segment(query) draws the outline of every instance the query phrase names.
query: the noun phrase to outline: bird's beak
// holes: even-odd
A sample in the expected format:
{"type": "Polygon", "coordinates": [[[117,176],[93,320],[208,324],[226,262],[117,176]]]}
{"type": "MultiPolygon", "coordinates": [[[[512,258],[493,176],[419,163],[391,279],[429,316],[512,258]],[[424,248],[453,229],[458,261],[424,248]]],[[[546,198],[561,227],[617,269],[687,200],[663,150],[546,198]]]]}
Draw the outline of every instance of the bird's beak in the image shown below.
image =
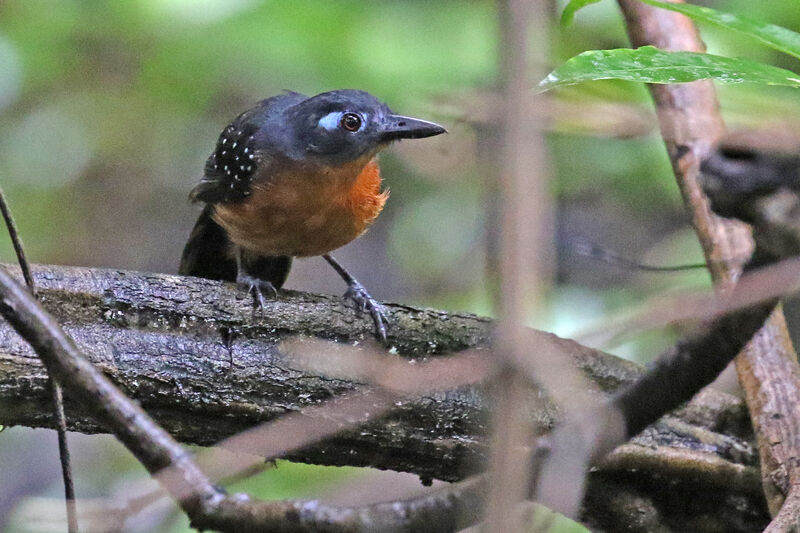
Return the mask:
{"type": "Polygon", "coordinates": [[[435,123],[415,118],[398,115],[389,115],[385,117],[380,134],[381,140],[386,142],[394,140],[404,139],[425,138],[448,132],[445,128],[435,123]]]}

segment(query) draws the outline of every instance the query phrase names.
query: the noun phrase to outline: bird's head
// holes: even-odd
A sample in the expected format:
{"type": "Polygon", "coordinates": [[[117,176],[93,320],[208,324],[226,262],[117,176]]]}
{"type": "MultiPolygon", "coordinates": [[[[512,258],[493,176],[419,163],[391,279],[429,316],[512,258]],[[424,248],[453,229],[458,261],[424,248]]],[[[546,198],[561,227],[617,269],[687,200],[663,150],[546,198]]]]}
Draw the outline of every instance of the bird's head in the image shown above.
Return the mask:
{"type": "Polygon", "coordinates": [[[372,156],[391,142],[397,140],[429,137],[445,133],[445,128],[432,122],[394,114],[389,107],[367,92],[358,90],[338,90],[319,94],[287,108],[285,117],[288,127],[284,138],[289,144],[287,152],[296,159],[314,158],[324,162],[337,164],[372,156]]]}

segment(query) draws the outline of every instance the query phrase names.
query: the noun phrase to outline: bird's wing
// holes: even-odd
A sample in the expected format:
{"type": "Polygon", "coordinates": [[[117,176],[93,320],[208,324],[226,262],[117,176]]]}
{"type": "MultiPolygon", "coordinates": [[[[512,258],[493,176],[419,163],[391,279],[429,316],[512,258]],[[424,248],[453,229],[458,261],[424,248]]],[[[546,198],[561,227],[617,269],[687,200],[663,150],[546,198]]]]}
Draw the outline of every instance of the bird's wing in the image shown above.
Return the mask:
{"type": "Polygon", "coordinates": [[[244,120],[245,116],[240,116],[223,130],[219,138],[214,151],[206,162],[204,176],[191,192],[189,197],[193,201],[202,201],[208,203],[228,203],[241,201],[251,194],[252,180],[258,161],[255,149],[254,136],[259,127],[244,120]]]}
{"type": "Polygon", "coordinates": [[[307,98],[301,94],[288,92],[263,100],[234,119],[220,134],[215,149],[206,162],[204,176],[190,193],[190,200],[211,203],[233,203],[241,201],[251,194],[253,180],[257,167],[263,171],[268,162],[263,151],[258,151],[258,143],[264,141],[256,138],[260,128],[270,114],[280,112],[282,109],[307,98]]]}

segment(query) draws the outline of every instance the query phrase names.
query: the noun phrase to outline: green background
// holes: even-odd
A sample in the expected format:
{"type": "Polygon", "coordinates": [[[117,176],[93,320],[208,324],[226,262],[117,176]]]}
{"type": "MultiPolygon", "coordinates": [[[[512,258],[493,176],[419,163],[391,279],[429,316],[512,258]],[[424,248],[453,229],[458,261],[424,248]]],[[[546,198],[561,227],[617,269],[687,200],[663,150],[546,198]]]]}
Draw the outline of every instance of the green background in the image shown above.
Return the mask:
{"type": "MultiPolygon", "coordinates": [[[[312,94],[336,88],[361,88],[376,94],[398,112],[441,122],[451,131],[446,137],[400,144],[382,157],[384,179],[393,195],[370,233],[336,254],[379,299],[489,315],[493,274],[486,269],[486,242],[495,236],[485,214],[489,178],[483,166],[487,138],[499,113],[492,99],[499,54],[496,5],[489,1],[445,0],[323,1],[195,0],[4,0],[0,7],[0,181],[14,212],[30,258],[36,262],[173,272],[198,210],[186,200],[220,131],[231,118],[258,100],[286,89],[312,94]]],[[[660,291],[709,285],[703,272],[659,276],[626,271],[568,253],[574,239],[588,239],[637,260],[653,264],[694,263],[702,258],[672,178],[644,88],[631,83],[599,82],[558,90],[546,116],[531,116],[546,128],[552,173],[548,188],[555,215],[549,244],[540,251],[552,268],[531,324],[567,336],[618,314],[660,291]]],[[[54,437],[49,431],[10,427],[0,434],[0,527],[13,532],[62,531],[60,489],[54,437]]],[[[79,497],[104,497],[146,481],[146,474],[112,438],[73,436],[79,497]]],[[[550,21],[551,53],[547,69],[586,49],[628,46],[616,5],[606,0],[580,11],[570,28],[558,27],[558,9],[536,15],[550,21]]],[[[310,497],[372,477],[370,471],[284,464],[230,488],[267,498],[310,497]]],[[[796,128],[800,101],[793,90],[742,85],[720,89],[724,113],[731,127],[796,128]]],[[[800,72],[797,61],[718,28],[702,28],[711,53],[748,57],[800,72]]],[[[716,8],[760,17],[798,31],[800,16],[795,0],[774,0],[758,4],[734,0],[705,3],[716,8]]],[[[287,284],[288,288],[339,293],[345,289],[334,273],[317,259],[299,261],[287,284]]],[[[629,336],[603,349],[646,362],[676,337],[672,328],[629,336]]],[[[183,531],[188,526],[168,505],[130,530],[183,531]]],[[[0,259],[14,261],[10,243],[0,238],[0,259]]],[[[579,527],[557,520],[552,531],[577,531],[579,527]]]]}

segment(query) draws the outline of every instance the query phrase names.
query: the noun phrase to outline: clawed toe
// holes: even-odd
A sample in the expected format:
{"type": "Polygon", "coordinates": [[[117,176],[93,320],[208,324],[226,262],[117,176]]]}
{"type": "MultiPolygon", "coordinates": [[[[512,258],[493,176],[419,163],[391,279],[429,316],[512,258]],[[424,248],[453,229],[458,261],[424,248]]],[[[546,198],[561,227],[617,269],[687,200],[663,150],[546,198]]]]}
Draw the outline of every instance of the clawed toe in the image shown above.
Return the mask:
{"type": "Polygon", "coordinates": [[[322,256],[337,272],[348,285],[348,289],[344,296],[345,299],[349,299],[354,303],[357,312],[362,313],[368,310],[375,326],[375,332],[385,347],[387,344],[387,331],[388,321],[383,307],[374,299],[371,296],[361,284],[351,275],[328,253],[322,256]]]}
{"type": "Polygon", "coordinates": [[[360,283],[356,282],[349,286],[348,291],[344,294],[344,298],[350,300],[354,303],[356,311],[359,313],[369,312],[374,324],[376,334],[383,344],[387,345],[387,330],[388,322],[384,309],[366,290],[360,283]]]}
{"type": "Polygon", "coordinates": [[[252,294],[254,299],[254,310],[260,311],[262,315],[266,306],[265,292],[272,298],[277,298],[278,292],[274,285],[268,281],[248,276],[244,276],[240,275],[237,279],[237,288],[242,291],[248,294],[252,294]]]}

